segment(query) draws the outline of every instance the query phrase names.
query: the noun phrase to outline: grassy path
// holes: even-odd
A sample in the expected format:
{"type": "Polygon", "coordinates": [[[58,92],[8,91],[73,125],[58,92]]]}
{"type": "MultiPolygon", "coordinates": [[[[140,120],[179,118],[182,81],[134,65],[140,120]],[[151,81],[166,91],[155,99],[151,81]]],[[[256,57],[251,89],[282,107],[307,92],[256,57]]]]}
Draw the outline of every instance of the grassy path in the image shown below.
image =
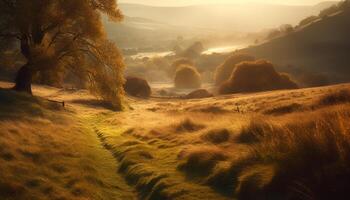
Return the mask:
{"type": "Polygon", "coordinates": [[[91,137],[91,141],[87,144],[94,149],[93,150],[96,155],[96,165],[98,165],[100,171],[104,173],[104,180],[108,182],[110,190],[104,192],[106,196],[100,199],[112,200],[134,200],[139,199],[136,191],[134,187],[132,187],[118,171],[120,165],[118,160],[115,157],[109,146],[107,144],[103,139],[102,135],[98,133],[95,122],[96,116],[103,116],[107,113],[113,113],[113,112],[103,108],[95,109],[85,105],[74,103],[68,103],[68,109],[75,111],[76,118],[80,120],[80,125],[91,137]]]}
{"type": "Polygon", "coordinates": [[[219,194],[203,184],[199,182],[190,179],[183,174],[178,168],[179,161],[178,156],[184,146],[176,144],[176,142],[161,138],[155,139],[150,138],[136,134],[133,126],[137,127],[138,125],[143,126],[148,123],[128,124],[127,121],[123,121],[123,116],[135,114],[132,110],[128,113],[122,113],[104,112],[90,117],[89,122],[105,148],[111,152],[118,163],[118,171],[128,184],[135,188],[139,199],[155,200],[180,199],[189,199],[193,200],[200,199],[230,199],[219,194]]]}

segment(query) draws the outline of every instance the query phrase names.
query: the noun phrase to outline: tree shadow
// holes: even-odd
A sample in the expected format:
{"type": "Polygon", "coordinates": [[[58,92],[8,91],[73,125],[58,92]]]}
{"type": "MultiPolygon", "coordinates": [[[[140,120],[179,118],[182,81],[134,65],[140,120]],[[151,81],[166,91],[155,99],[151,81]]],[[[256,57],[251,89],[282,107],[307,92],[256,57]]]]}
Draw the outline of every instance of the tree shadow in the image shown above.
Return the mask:
{"type": "Polygon", "coordinates": [[[107,109],[113,111],[120,111],[120,109],[119,109],[114,106],[109,102],[100,100],[90,99],[76,99],[78,100],[74,100],[70,101],[70,103],[81,104],[81,105],[93,108],[102,108],[107,109]]]}

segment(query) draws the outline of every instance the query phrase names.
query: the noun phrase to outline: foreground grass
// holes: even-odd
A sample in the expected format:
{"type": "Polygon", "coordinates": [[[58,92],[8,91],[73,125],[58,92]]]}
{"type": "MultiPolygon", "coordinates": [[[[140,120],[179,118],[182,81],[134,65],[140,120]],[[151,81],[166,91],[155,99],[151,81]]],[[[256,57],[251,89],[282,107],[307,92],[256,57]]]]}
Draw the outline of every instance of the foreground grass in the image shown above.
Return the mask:
{"type": "Polygon", "coordinates": [[[37,98],[7,90],[0,89],[0,188],[0,199],[9,200],[23,199],[30,200],[48,199],[52,200],[90,199],[133,199],[132,191],[116,173],[115,161],[108,151],[101,147],[100,142],[93,131],[87,127],[85,123],[78,118],[75,113],[67,111],[59,105],[37,98]]]}
{"type": "MultiPolygon", "coordinates": [[[[223,194],[241,199],[343,199],[349,196],[350,164],[349,160],[350,152],[350,90],[340,90],[321,96],[308,110],[305,106],[306,111],[300,111],[287,115],[276,117],[258,115],[253,117],[248,124],[242,127],[233,143],[247,145],[247,152],[235,157],[229,153],[237,153],[231,148],[201,148],[188,154],[184,163],[180,164],[185,173],[191,174],[201,172],[200,176],[201,180],[223,194]]],[[[221,137],[226,137],[224,133],[220,133],[221,137]]]]}

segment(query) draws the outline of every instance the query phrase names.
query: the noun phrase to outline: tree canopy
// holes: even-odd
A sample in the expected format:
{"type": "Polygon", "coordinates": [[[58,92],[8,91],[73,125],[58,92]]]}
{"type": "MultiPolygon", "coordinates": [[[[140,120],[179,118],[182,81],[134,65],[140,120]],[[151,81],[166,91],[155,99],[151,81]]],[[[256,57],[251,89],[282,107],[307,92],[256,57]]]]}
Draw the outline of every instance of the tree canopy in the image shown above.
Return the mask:
{"type": "Polygon", "coordinates": [[[115,0],[0,0],[0,43],[4,45],[12,43],[19,49],[27,63],[19,69],[16,79],[16,83],[15,90],[24,91],[31,93],[31,81],[33,76],[37,73],[44,70],[53,69],[58,66],[63,66],[82,77],[86,77],[90,84],[90,88],[97,94],[105,99],[110,100],[114,98],[119,98],[123,91],[122,87],[123,83],[122,73],[123,67],[122,58],[115,44],[107,40],[101,18],[105,16],[114,21],[118,21],[122,19],[122,15],[115,0]]]}

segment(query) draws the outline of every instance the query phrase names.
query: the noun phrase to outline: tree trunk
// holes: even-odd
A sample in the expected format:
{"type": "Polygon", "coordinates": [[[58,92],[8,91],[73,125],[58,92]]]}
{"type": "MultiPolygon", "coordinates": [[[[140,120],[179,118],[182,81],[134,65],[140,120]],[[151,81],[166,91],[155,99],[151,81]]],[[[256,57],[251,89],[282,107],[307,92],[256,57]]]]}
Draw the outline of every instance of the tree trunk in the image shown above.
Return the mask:
{"type": "Polygon", "coordinates": [[[15,81],[16,86],[15,84],[14,90],[29,93],[27,94],[32,94],[32,90],[31,87],[32,81],[33,71],[30,69],[28,64],[27,64],[23,66],[22,66],[18,72],[17,73],[15,81]]]}

